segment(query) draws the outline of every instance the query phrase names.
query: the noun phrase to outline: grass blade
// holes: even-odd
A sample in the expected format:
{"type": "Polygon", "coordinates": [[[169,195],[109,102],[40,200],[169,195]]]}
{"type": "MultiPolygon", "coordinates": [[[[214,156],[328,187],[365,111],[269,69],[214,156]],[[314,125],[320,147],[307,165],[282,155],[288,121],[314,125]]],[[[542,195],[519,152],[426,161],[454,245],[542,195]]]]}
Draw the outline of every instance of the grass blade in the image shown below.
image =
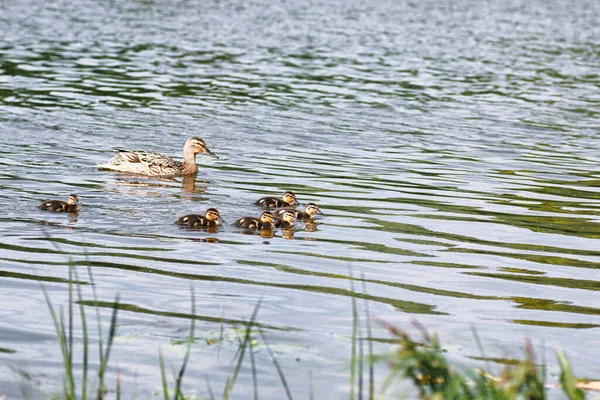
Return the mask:
{"type": "Polygon", "coordinates": [[[209,395],[211,400],[215,400],[215,398],[214,393],[210,384],[210,383],[206,377],[205,376],[205,381],[209,395]]]}
{"type": "Polygon", "coordinates": [[[63,382],[63,397],[66,399],[74,399],[74,392],[70,390],[74,387],[74,382],[71,364],[69,362],[69,353],[66,334],[64,327],[64,318],[62,313],[58,316],[53,306],[45,287],[42,284],[41,288],[48,306],[58,339],[63,361],[63,366],[65,374],[63,382]]]}
{"type": "MultiPolygon", "coordinates": [[[[369,375],[369,400],[374,400],[374,357],[372,335],[371,319],[368,301],[366,296],[364,302],[365,314],[367,330],[368,349],[369,375]]],[[[367,295],[366,283],[364,280],[364,273],[362,279],[362,290],[365,295],[367,295]]]]}
{"type": "MultiPolygon", "coordinates": [[[[83,298],[80,284],[77,284],[77,294],[80,314],[82,326],[83,334],[83,364],[82,379],[81,400],[87,400],[87,381],[89,365],[89,339],[87,327],[87,322],[85,313],[85,309],[82,302],[83,298]]],[[[73,267],[73,271],[75,278],[75,280],[79,282],[77,270],[73,267]]]]}
{"type": "Polygon", "coordinates": [[[560,380],[562,387],[563,392],[565,393],[570,400],[584,400],[585,398],[584,392],[576,387],[576,379],[572,372],[571,366],[568,360],[564,354],[561,349],[557,349],[556,352],[561,371],[560,376],[560,380]]]}
{"type": "Polygon", "coordinates": [[[258,400],[258,385],[256,367],[254,352],[252,348],[252,344],[250,343],[249,351],[248,349],[251,365],[251,369],[253,382],[253,386],[254,400],[258,400]]]}
{"type": "Polygon", "coordinates": [[[351,360],[350,383],[349,381],[350,389],[350,400],[354,400],[355,398],[356,365],[357,338],[358,318],[357,306],[356,301],[354,285],[354,279],[352,274],[352,270],[353,269],[349,268],[349,277],[352,295],[351,299],[352,303],[352,334],[351,341],[352,339],[351,350],[351,360]]]}
{"type": "Polygon", "coordinates": [[[223,397],[224,400],[228,399],[231,394],[231,392],[236,381],[242,364],[246,349],[250,343],[251,337],[251,330],[253,326],[257,316],[262,300],[259,300],[256,305],[254,309],[250,319],[247,324],[244,338],[240,346],[239,351],[239,355],[237,358],[237,362],[231,375],[231,376],[227,379],[222,398],[223,397]]]}
{"type": "Polygon", "coordinates": [[[309,398],[310,400],[314,400],[314,392],[312,378],[312,370],[309,370],[309,398]]]}
{"type": "Polygon", "coordinates": [[[267,350],[271,360],[273,363],[277,371],[281,381],[286,393],[288,399],[293,400],[293,398],[284,374],[282,369],[277,359],[276,358],[274,353],[270,347],[265,335],[261,332],[259,332],[261,338],[265,344],[267,350]]]}
{"type": "MultiPolygon", "coordinates": [[[[192,318],[191,321],[190,335],[188,341],[186,351],[183,362],[178,374],[176,381],[176,385],[174,399],[177,400],[184,398],[183,393],[181,391],[181,386],[183,378],[191,352],[192,344],[194,340],[195,330],[195,325],[196,319],[192,318]]],[[[191,291],[191,314],[195,317],[196,313],[195,298],[195,293],[192,286],[191,291]]]]}
{"type": "Polygon", "coordinates": [[[113,305],[113,309],[107,342],[105,351],[102,358],[98,371],[99,384],[97,392],[97,400],[101,400],[106,392],[104,385],[104,377],[106,370],[110,357],[112,347],[116,334],[117,322],[117,318],[119,306],[120,298],[118,294],[113,305]]]}
{"type": "MultiPolygon", "coordinates": [[[[96,315],[96,319],[98,334],[99,359],[100,365],[104,364],[103,356],[104,358],[104,351],[103,349],[104,345],[103,341],[102,328],[100,316],[100,310],[98,306],[95,307],[96,315]]],[[[98,304],[98,299],[96,290],[96,286],[91,269],[88,265],[87,269],[93,296],[94,302],[96,304],[98,304]]]]}
{"type": "Polygon", "coordinates": [[[164,362],[163,353],[162,355],[162,350],[159,349],[159,361],[161,376],[162,387],[163,395],[163,399],[165,400],[169,400],[168,387],[164,362]]]}

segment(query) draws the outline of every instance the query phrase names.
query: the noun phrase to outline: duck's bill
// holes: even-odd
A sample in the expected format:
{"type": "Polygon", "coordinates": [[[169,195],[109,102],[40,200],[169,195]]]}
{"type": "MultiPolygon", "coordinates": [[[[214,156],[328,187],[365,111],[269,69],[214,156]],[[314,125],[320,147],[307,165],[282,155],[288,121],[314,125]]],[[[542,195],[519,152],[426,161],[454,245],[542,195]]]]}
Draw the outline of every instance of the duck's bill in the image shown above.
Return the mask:
{"type": "Polygon", "coordinates": [[[216,159],[220,158],[219,157],[208,149],[209,148],[205,148],[203,153],[216,159]]]}
{"type": "Polygon", "coordinates": [[[318,211],[317,209],[317,214],[324,215],[324,213],[319,209],[318,211]]]}

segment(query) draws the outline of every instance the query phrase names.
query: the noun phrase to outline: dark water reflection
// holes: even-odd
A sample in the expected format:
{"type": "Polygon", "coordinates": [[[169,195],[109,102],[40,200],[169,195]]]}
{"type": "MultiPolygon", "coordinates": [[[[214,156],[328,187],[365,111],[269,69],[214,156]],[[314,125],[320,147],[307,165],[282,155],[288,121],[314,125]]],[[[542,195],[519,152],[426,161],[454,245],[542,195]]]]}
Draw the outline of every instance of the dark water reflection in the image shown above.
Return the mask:
{"type": "MultiPolygon", "coordinates": [[[[270,339],[295,393],[308,394],[308,371],[312,371],[314,387],[334,398],[346,398],[351,322],[351,281],[377,317],[404,326],[413,318],[438,331],[458,361],[473,366],[480,357],[470,331],[475,325],[491,360],[519,356],[525,335],[548,348],[563,347],[581,376],[596,376],[599,329],[600,141],[597,2],[452,2],[256,2],[51,2],[18,1],[0,3],[0,151],[0,299],[0,386],[18,389],[4,364],[24,368],[41,380],[42,390],[57,390],[61,368],[51,322],[40,287],[42,281],[57,304],[67,302],[68,263],[78,268],[88,314],[96,303],[107,322],[116,292],[122,297],[116,361],[128,386],[146,394],[159,390],[158,346],[173,365],[181,357],[190,319],[190,284],[196,291],[198,335],[189,369],[189,394],[207,395],[194,379],[206,375],[215,387],[225,380],[229,360],[237,348],[237,330],[262,298],[259,323],[270,339]],[[152,179],[97,171],[94,165],[106,161],[114,148],[144,148],[179,156],[185,138],[199,134],[222,159],[203,159],[196,179],[152,179]],[[301,203],[316,202],[327,215],[315,224],[299,224],[295,230],[250,233],[231,226],[238,217],[260,213],[251,202],[262,196],[282,194],[286,189],[296,192],[301,203]],[[227,223],[214,232],[181,229],[173,223],[181,214],[202,212],[209,207],[217,207],[227,223]],[[73,191],[79,195],[83,207],[76,219],[35,209],[42,199],[62,198],[73,191]],[[87,267],[93,271],[99,301],[94,302],[87,267]]],[[[284,393],[265,352],[259,346],[257,359],[262,388],[276,397],[284,393]]],[[[239,395],[252,387],[251,375],[240,377],[239,395]]],[[[551,374],[557,370],[552,356],[547,356],[551,374]]]]}

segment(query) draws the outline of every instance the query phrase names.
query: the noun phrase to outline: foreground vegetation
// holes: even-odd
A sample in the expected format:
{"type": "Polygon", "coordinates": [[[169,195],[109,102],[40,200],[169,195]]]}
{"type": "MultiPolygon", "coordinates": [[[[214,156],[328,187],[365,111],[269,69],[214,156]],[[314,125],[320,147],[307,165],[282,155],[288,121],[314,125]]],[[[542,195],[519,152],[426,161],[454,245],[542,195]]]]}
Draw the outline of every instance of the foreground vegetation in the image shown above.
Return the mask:
{"type": "MultiPolygon", "coordinates": [[[[353,317],[352,346],[350,369],[349,396],[350,400],[359,399],[418,397],[425,400],[460,399],[546,399],[548,387],[545,382],[545,366],[537,364],[531,344],[527,342],[524,358],[510,363],[496,376],[485,370],[461,370],[451,366],[436,335],[431,335],[419,324],[415,323],[422,336],[414,341],[408,333],[390,325],[386,326],[397,346],[393,352],[383,355],[374,355],[368,302],[364,304],[365,319],[360,318],[355,297],[352,304],[353,317]],[[375,389],[374,366],[385,362],[390,370],[386,378],[375,389]],[[398,395],[396,389],[402,384],[405,388],[408,381],[412,384],[414,392],[398,395]],[[366,337],[361,335],[361,321],[365,322],[366,337]]],[[[75,269],[70,272],[69,303],[66,317],[63,309],[54,307],[46,291],[44,293],[55,327],[62,356],[64,377],[61,393],[48,394],[51,398],[69,400],[104,399],[109,391],[104,384],[117,328],[119,298],[115,299],[109,328],[105,340],[100,321],[99,309],[95,306],[98,344],[98,367],[95,373],[94,385],[90,385],[90,353],[88,325],[81,290],[75,269]],[[73,361],[74,347],[73,326],[76,306],[78,307],[83,337],[81,345],[83,357],[81,375],[76,375],[73,361]]],[[[253,399],[260,399],[253,345],[258,342],[265,348],[275,368],[288,399],[292,399],[293,395],[280,365],[266,338],[256,324],[260,305],[259,301],[239,338],[239,347],[221,394],[216,396],[207,382],[207,388],[211,399],[229,399],[245,359],[249,359],[254,387],[253,399]]],[[[190,399],[184,394],[182,386],[194,341],[195,322],[192,318],[186,350],[179,370],[171,383],[167,378],[163,357],[160,351],[158,365],[162,379],[162,391],[159,395],[166,400],[179,400],[190,399]]],[[[573,400],[585,399],[585,394],[581,387],[586,387],[574,377],[569,362],[562,352],[556,351],[560,368],[560,387],[566,398],[573,400]]],[[[116,387],[111,389],[117,399],[121,399],[121,382],[117,377],[116,387]]],[[[91,270],[88,270],[95,302],[97,302],[91,270]]],[[[192,289],[192,315],[195,315],[195,297],[192,289]]],[[[484,353],[476,334],[475,339],[484,353]]],[[[593,387],[597,382],[588,383],[593,387]]]]}

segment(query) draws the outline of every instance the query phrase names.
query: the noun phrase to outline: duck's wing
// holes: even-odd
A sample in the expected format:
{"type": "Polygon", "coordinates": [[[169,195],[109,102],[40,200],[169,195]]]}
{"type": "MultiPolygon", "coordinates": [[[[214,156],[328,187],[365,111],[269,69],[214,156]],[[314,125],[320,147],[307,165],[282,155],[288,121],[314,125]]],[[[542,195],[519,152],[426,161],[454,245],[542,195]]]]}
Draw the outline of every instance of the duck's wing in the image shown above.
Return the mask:
{"type": "Polygon", "coordinates": [[[270,208],[279,207],[290,206],[282,200],[278,198],[274,197],[265,197],[256,201],[254,204],[270,208]]]}
{"type": "Polygon", "coordinates": [[[238,226],[250,229],[256,229],[260,226],[261,222],[258,218],[250,217],[245,217],[240,219],[235,222],[235,225],[238,226]]]}
{"type": "Polygon", "coordinates": [[[174,160],[168,156],[161,154],[157,153],[153,153],[145,152],[141,157],[141,162],[145,164],[152,174],[157,175],[173,175],[181,173],[182,163],[174,160]]]}
{"type": "Polygon", "coordinates": [[[204,217],[204,216],[196,214],[189,214],[191,215],[186,215],[179,218],[175,223],[179,225],[190,226],[196,227],[194,226],[204,226],[207,222],[207,221],[204,217]]]}
{"type": "Polygon", "coordinates": [[[67,202],[59,200],[48,200],[38,205],[38,208],[42,210],[47,210],[55,212],[65,212],[68,210],[69,206],[67,202]]]}

